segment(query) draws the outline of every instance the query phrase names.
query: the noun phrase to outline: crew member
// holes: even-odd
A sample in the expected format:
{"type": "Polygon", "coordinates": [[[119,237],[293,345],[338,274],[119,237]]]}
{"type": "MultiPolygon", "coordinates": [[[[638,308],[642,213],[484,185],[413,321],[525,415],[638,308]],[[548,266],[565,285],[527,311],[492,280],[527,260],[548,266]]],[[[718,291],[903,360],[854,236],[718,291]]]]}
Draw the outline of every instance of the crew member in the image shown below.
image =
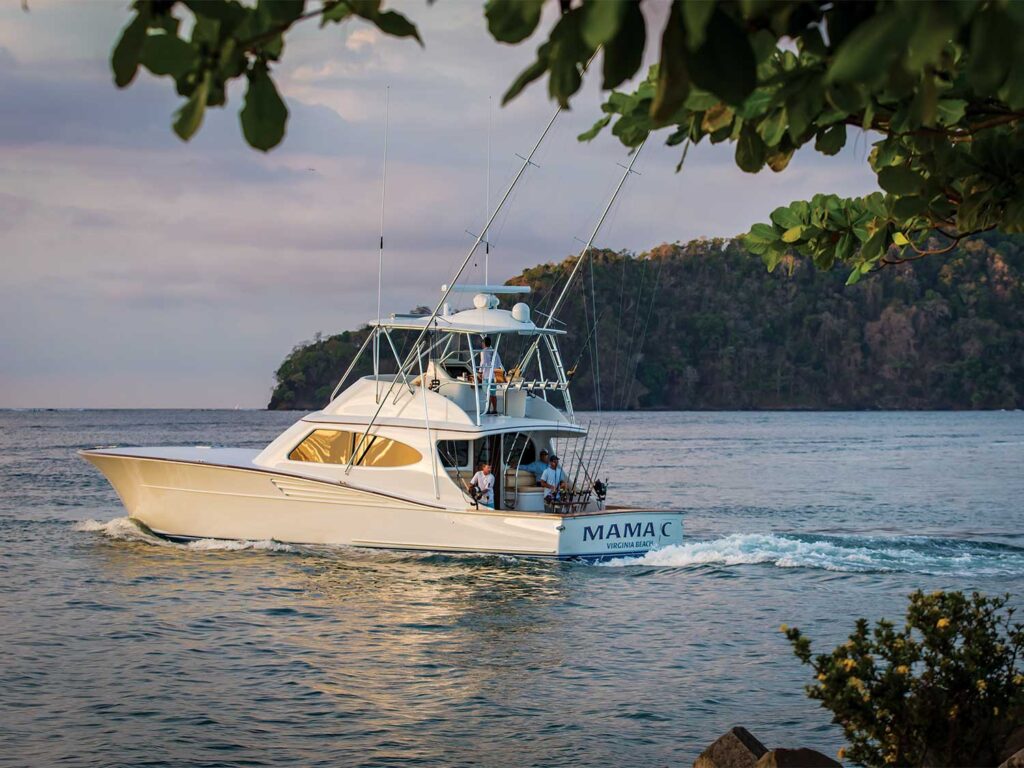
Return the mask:
{"type": "Polygon", "coordinates": [[[481,469],[474,474],[470,481],[469,485],[477,488],[480,494],[479,498],[480,502],[493,509],[494,503],[494,491],[495,477],[492,473],[492,469],[490,463],[484,463],[481,469]]]}
{"type": "Polygon", "coordinates": [[[542,474],[540,480],[540,485],[545,489],[545,493],[544,497],[546,501],[558,500],[561,494],[567,487],[564,471],[559,467],[559,458],[555,455],[550,455],[548,468],[542,474]]]}
{"type": "Polygon", "coordinates": [[[484,337],[482,341],[483,348],[481,352],[480,379],[485,384],[489,397],[488,415],[497,415],[497,407],[496,388],[494,384],[496,376],[496,371],[503,369],[499,353],[493,348],[490,337],[484,337]]]}
{"type": "Polygon", "coordinates": [[[547,450],[541,450],[538,459],[530,463],[524,465],[520,465],[520,469],[527,471],[535,475],[536,484],[539,484],[540,478],[544,471],[548,469],[549,462],[547,450]]]}

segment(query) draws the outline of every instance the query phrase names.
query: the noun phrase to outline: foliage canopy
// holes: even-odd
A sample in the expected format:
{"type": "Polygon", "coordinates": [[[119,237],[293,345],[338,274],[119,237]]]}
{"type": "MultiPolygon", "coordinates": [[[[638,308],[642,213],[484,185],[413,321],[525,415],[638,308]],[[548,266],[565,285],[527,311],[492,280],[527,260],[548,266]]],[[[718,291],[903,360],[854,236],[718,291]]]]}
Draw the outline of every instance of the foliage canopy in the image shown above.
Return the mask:
{"type": "MultiPolygon", "coordinates": [[[[965,3],[899,0],[744,0],[672,1],[663,28],[650,31],[640,0],[558,0],[559,16],[537,49],[536,60],[514,80],[504,97],[506,102],[546,75],[549,95],[566,106],[590,74],[587,65],[600,51],[601,88],[609,92],[602,118],[580,139],[590,140],[606,127],[626,145],[635,148],[653,131],[666,130],[669,145],[731,142],[741,170],[783,172],[796,150],[807,145],[828,156],[840,152],[854,130],[879,136],[867,159],[883,191],[852,200],[824,194],[774,210],[770,222],[755,225],[746,236],[747,245],[773,270],[788,251],[806,256],[826,270],[839,261],[852,267],[849,283],[882,266],[951,250],[962,237],[997,228],[1009,233],[1024,231],[1024,48],[1016,44],[1024,29],[1024,2],[999,0],[965,3]],[[632,93],[615,91],[640,71],[645,47],[660,38],[659,59],[632,93]]],[[[135,0],[135,13],[112,54],[116,84],[128,85],[139,67],[173,78],[184,101],[173,127],[184,140],[198,131],[206,106],[223,106],[227,81],[245,76],[249,85],[240,119],[246,140],[257,149],[269,150],[283,138],[287,111],[273,83],[270,67],[282,57],[285,33],[301,20],[316,18],[322,26],[357,20],[377,26],[384,34],[421,40],[415,26],[400,13],[382,9],[380,0],[259,0],[251,7],[232,0],[135,0]],[[182,26],[178,13],[191,19],[182,26]]],[[[486,0],[485,13],[490,34],[501,43],[520,44],[537,34],[545,0],[486,0]]]]}

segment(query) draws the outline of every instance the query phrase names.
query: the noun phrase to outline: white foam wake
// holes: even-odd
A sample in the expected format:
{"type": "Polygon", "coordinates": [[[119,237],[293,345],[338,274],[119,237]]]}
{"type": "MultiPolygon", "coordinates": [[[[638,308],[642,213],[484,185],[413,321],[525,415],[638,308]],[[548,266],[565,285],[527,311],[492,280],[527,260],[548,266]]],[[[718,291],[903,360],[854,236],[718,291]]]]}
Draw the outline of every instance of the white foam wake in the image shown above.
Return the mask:
{"type": "Polygon", "coordinates": [[[88,520],[77,523],[73,526],[76,531],[97,532],[113,540],[143,543],[158,546],[195,551],[235,551],[252,550],[282,552],[295,552],[292,546],[272,540],[240,540],[200,539],[183,543],[177,543],[156,535],[128,517],[119,517],[106,522],[88,520]]]}
{"type": "Polygon", "coordinates": [[[1024,550],[981,542],[919,537],[812,536],[808,535],[732,534],[721,538],[675,545],[652,551],[641,557],[616,559],[604,564],[615,567],[630,566],[682,567],[702,565],[734,566],[752,564],[769,564],[782,568],[813,568],[843,572],[909,572],[933,574],[1011,575],[1024,573],[1024,550]]]}

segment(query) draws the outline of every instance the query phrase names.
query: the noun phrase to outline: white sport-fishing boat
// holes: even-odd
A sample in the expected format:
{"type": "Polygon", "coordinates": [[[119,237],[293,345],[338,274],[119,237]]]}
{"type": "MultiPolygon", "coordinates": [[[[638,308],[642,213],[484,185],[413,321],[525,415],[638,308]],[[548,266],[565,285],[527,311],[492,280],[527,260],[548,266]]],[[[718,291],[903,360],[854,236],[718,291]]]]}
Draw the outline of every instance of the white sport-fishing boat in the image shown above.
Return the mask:
{"type": "Polygon", "coordinates": [[[274,540],[291,543],[577,559],[635,556],[682,540],[682,512],[608,504],[608,480],[599,478],[612,433],[607,428],[591,435],[575,416],[558,341],[564,333],[553,321],[633,163],[626,170],[544,324],[536,324],[524,299],[529,287],[456,284],[550,127],[552,119],[495,210],[432,314],[379,316],[370,323],[366,339],[323,410],[306,415],[261,450],[208,447],[106,448],[80,452],[103,472],[114,487],[131,517],[159,535],[174,539],[274,540]],[[537,460],[542,450],[562,453],[566,487],[553,497],[524,466],[537,460]],[[493,508],[482,504],[468,482],[480,464],[491,463],[495,477],[493,508]],[[484,363],[481,338],[493,339],[493,352],[518,362],[508,369],[484,363]],[[363,355],[372,355],[373,374],[348,382],[363,355]],[[472,294],[472,308],[452,309],[454,299],[472,294]],[[412,350],[403,357],[397,352],[403,336],[412,350]],[[502,309],[500,296],[516,303],[502,309]]]}

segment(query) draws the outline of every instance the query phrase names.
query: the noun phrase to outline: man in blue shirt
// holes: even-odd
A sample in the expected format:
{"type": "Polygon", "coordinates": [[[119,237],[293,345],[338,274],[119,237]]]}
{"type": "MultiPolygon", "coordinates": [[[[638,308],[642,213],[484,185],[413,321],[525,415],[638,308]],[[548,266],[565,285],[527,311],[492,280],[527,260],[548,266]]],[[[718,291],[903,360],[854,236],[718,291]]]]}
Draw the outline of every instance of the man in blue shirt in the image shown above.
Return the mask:
{"type": "Polygon", "coordinates": [[[551,455],[549,461],[549,466],[542,474],[540,480],[540,484],[545,490],[545,500],[557,500],[560,496],[561,492],[566,489],[565,474],[559,465],[559,459],[556,455],[551,455]]]}
{"type": "Polygon", "coordinates": [[[547,450],[541,450],[539,454],[539,459],[527,464],[520,465],[519,469],[527,471],[535,475],[535,479],[538,485],[543,472],[548,468],[549,463],[547,450]]]}

